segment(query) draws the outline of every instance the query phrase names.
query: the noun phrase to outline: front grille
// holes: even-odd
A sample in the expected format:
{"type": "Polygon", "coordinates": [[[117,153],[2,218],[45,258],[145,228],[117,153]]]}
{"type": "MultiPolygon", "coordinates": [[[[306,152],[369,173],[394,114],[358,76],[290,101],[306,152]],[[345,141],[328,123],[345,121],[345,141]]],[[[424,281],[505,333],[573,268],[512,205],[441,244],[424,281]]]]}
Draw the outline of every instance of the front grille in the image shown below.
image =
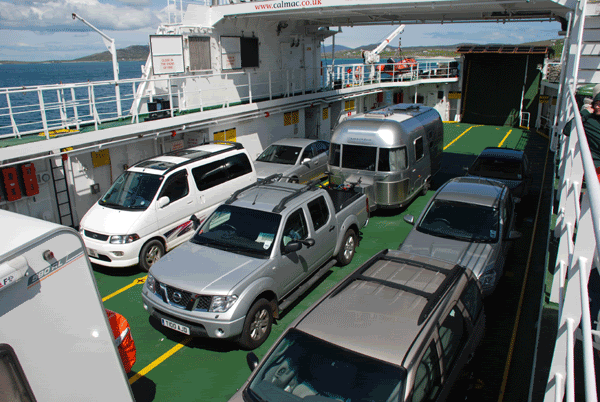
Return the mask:
{"type": "Polygon", "coordinates": [[[212,300],[212,296],[200,295],[194,295],[191,293],[156,281],[155,290],[156,288],[156,293],[164,299],[162,292],[166,290],[167,299],[169,304],[174,305],[187,310],[192,310],[194,300],[198,300],[196,310],[207,311],[210,307],[212,300]]]}
{"type": "Polygon", "coordinates": [[[84,230],[84,235],[87,237],[92,238],[96,240],[103,241],[107,241],[109,237],[108,235],[104,235],[87,230],[84,230]]]}

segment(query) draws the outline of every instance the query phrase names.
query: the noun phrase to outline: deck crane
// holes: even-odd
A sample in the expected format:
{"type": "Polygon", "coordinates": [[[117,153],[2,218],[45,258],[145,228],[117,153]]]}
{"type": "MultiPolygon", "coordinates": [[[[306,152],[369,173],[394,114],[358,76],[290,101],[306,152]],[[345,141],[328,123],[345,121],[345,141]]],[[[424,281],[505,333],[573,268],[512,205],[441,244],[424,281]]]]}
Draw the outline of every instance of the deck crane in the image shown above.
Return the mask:
{"type": "Polygon", "coordinates": [[[363,54],[362,54],[365,64],[374,64],[380,62],[380,54],[388,45],[393,39],[404,31],[405,25],[403,24],[398,27],[384,39],[382,43],[377,46],[376,48],[371,51],[363,51],[363,54]]]}

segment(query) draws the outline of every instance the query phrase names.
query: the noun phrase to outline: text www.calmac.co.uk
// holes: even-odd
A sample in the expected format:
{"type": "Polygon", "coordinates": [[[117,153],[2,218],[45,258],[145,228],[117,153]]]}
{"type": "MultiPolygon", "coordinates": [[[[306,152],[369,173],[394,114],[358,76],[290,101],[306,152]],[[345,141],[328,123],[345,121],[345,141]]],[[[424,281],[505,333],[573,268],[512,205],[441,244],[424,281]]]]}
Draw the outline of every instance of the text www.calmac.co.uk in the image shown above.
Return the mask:
{"type": "Polygon", "coordinates": [[[322,0],[306,0],[302,1],[282,1],[277,3],[271,4],[255,4],[255,9],[259,10],[266,9],[272,9],[289,8],[311,6],[315,6],[322,5],[322,0]]]}

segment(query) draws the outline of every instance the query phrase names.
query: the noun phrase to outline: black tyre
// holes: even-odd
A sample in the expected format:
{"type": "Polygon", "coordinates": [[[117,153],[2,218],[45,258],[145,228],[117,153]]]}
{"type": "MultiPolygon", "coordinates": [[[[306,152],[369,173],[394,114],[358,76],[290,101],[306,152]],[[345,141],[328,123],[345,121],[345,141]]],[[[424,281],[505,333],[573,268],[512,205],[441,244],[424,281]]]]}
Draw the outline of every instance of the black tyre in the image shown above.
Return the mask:
{"type": "Polygon", "coordinates": [[[425,181],[425,182],[421,191],[421,195],[424,196],[425,196],[430,188],[431,182],[430,184],[430,180],[425,181]]]}
{"type": "Polygon", "coordinates": [[[150,267],[159,259],[163,256],[165,252],[163,244],[158,240],[155,239],[148,242],[142,247],[139,257],[139,266],[145,271],[149,271],[150,267]]]}
{"type": "Polygon", "coordinates": [[[342,247],[339,252],[337,256],[338,265],[343,266],[348,265],[352,260],[355,253],[355,249],[357,245],[358,239],[356,234],[353,229],[348,229],[344,236],[342,247]]]}
{"type": "Polygon", "coordinates": [[[238,343],[243,349],[252,350],[257,348],[264,343],[270,334],[273,320],[273,317],[271,305],[266,299],[258,299],[251,307],[246,317],[244,324],[243,331],[239,338],[238,343]]]}

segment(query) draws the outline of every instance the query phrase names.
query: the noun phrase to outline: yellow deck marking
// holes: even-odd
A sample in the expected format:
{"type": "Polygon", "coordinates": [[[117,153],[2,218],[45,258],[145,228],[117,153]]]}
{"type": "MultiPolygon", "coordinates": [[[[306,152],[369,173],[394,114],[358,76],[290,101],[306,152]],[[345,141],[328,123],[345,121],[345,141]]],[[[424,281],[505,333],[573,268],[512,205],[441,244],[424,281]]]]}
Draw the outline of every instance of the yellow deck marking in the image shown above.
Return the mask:
{"type": "Polygon", "coordinates": [[[499,144],[498,147],[502,147],[502,145],[511,133],[512,131],[512,129],[508,131],[508,132],[499,144]]]}
{"type": "MultiPolygon", "coordinates": [[[[507,384],[508,376],[513,354],[522,309],[527,282],[533,251],[534,242],[537,230],[536,229],[540,212],[540,206],[543,193],[541,189],[540,192],[537,204],[537,208],[533,226],[534,230],[532,234],[527,261],[525,268],[524,277],[518,304],[516,317],[513,329],[503,376],[498,402],[503,402],[507,384]]],[[[544,167],[544,171],[542,179],[542,183],[545,183],[546,172],[548,161],[548,156],[549,152],[547,150],[544,167]]]]}
{"type": "Polygon", "coordinates": [[[460,138],[465,134],[471,129],[475,127],[480,127],[483,125],[478,125],[476,126],[472,126],[468,128],[456,138],[443,148],[443,150],[445,150],[460,138]]]}
{"type": "Polygon", "coordinates": [[[147,276],[146,276],[139,278],[135,279],[132,283],[122,288],[103,298],[102,301],[103,302],[117,295],[134,286],[140,284],[144,284],[146,280],[147,276]]]}
{"type": "Polygon", "coordinates": [[[129,383],[132,384],[145,375],[153,369],[171,356],[182,348],[189,343],[192,337],[188,337],[173,347],[168,351],[138,372],[133,376],[129,379],[129,383]]]}

